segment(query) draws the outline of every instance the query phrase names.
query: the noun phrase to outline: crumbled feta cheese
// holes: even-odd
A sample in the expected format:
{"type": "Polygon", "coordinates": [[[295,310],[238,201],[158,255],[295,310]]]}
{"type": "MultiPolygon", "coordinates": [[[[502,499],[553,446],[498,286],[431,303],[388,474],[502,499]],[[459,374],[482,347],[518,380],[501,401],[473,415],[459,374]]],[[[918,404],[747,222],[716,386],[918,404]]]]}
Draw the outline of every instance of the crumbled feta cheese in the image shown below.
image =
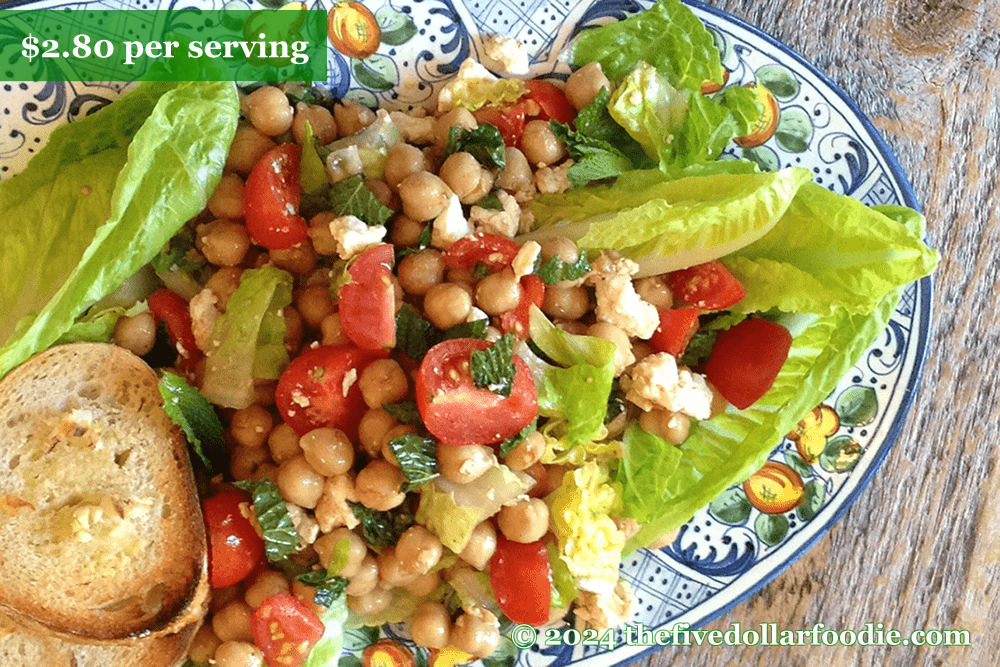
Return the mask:
{"type": "Polygon", "coordinates": [[[451,194],[448,204],[444,211],[435,218],[432,224],[431,245],[440,249],[446,249],[458,240],[473,233],[473,228],[465,218],[460,201],[457,195],[451,194]]]}
{"type": "Polygon", "coordinates": [[[511,77],[526,76],[529,72],[529,55],[527,46],[516,39],[503,34],[490,35],[483,43],[483,61],[487,66],[504,76],[511,77]]]}
{"type": "Polygon", "coordinates": [[[431,116],[418,117],[402,111],[394,111],[389,114],[394,123],[399,129],[405,142],[416,145],[431,145],[434,141],[435,118],[431,116]]]}
{"type": "Polygon", "coordinates": [[[469,221],[474,227],[477,232],[496,234],[508,238],[512,238],[518,234],[521,222],[522,211],[516,199],[505,191],[501,190],[497,192],[497,197],[502,206],[502,210],[488,209],[475,205],[471,206],[469,221]]]}
{"type": "Polygon", "coordinates": [[[217,320],[221,313],[216,306],[218,298],[210,288],[204,288],[192,298],[189,304],[189,311],[192,321],[192,330],[197,347],[203,351],[208,351],[211,338],[217,320]]]}
{"type": "Polygon", "coordinates": [[[708,419],[711,415],[712,393],[703,376],[683,367],[679,369],[673,356],[663,352],[650,355],[634,365],[631,370],[631,381],[626,391],[626,398],[647,412],[657,406],[687,415],[695,419],[708,419]]]}
{"type": "Polygon", "coordinates": [[[520,278],[533,272],[535,263],[540,254],[541,250],[540,244],[535,241],[527,241],[520,249],[512,260],[512,267],[515,277],[519,280],[520,278]]]}
{"type": "Polygon", "coordinates": [[[477,307],[473,306],[471,309],[469,314],[466,319],[466,322],[470,323],[479,320],[489,320],[489,315],[477,307]]]}
{"type": "Polygon", "coordinates": [[[635,595],[627,582],[620,580],[611,592],[592,592],[587,590],[581,585],[580,593],[576,601],[575,610],[577,621],[587,627],[600,631],[616,628],[632,619],[634,611],[635,595]]]}
{"type": "Polygon", "coordinates": [[[642,299],[636,292],[630,277],[638,272],[639,266],[633,261],[625,258],[613,259],[604,252],[592,263],[592,270],[586,280],[595,287],[596,304],[595,313],[598,320],[616,325],[631,337],[637,337],[645,340],[651,337],[659,325],[659,314],[655,306],[642,299]]]}
{"type": "Polygon", "coordinates": [[[332,183],[337,183],[353,176],[361,174],[364,168],[357,145],[352,144],[332,151],[327,157],[325,163],[328,179],[332,183]]]}
{"type": "Polygon", "coordinates": [[[453,109],[453,92],[457,86],[466,81],[477,80],[496,81],[497,77],[481,64],[471,58],[467,58],[460,66],[458,73],[443,86],[439,92],[438,97],[437,111],[438,115],[453,109]]]}
{"type": "Polygon", "coordinates": [[[336,242],[338,255],[343,259],[350,259],[360,254],[364,251],[381,243],[386,234],[386,229],[383,225],[370,226],[358,218],[352,215],[336,217],[329,224],[330,231],[336,242]]]}
{"type": "Polygon", "coordinates": [[[567,174],[568,169],[573,163],[572,159],[554,167],[542,166],[535,172],[535,184],[539,193],[552,194],[565,192],[571,189],[571,185],[567,174]]]}

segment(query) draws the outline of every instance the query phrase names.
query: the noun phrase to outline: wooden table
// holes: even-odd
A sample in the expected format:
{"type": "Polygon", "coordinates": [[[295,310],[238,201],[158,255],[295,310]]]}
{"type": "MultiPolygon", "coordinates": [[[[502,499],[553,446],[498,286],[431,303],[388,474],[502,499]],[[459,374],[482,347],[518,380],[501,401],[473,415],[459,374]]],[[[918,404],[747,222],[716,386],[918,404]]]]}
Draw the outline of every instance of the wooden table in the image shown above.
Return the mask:
{"type": "Polygon", "coordinates": [[[880,622],[905,634],[917,629],[969,629],[973,645],[967,648],[867,647],[804,648],[696,647],[664,650],[640,663],[644,667],[683,667],[840,665],[996,665],[1000,660],[998,577],[1000,563],[1000,467],[996,466],[1000,431],[998,342],[1000,335],[1000,54],[1000,1],[956,0],[948,3],[907,0],[707,0],[711,4],[756,25],[801,53],[856,100],[893,149],[925,209],[930,243],[940,251],[931,342],[922,383],[900,438],[871,484],[834,528],[783,574],[707,628],[725,630],[737,621],[745,628],[769,621],[781,629],[809,629],[818,621],[833,629],[862,629],[866,622],[880,622]]]}

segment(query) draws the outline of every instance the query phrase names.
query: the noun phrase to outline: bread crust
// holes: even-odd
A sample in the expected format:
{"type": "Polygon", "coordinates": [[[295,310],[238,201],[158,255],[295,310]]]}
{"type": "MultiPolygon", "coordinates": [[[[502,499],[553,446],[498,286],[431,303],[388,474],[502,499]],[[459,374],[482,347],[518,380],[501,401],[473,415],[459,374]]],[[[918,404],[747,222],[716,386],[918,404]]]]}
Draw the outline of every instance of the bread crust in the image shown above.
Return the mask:
{"type": "Polygon", "coordinates": [[[30,359],[0,382],[0,496],[0,609],[32,629],[77,643],[106,644],[172,633],[204,617],[209,591],[206,534],[185,439],[163,410],[156,375],[141,359],[121,348],[109,344],[76,343],[54,347],[30,359]]]}

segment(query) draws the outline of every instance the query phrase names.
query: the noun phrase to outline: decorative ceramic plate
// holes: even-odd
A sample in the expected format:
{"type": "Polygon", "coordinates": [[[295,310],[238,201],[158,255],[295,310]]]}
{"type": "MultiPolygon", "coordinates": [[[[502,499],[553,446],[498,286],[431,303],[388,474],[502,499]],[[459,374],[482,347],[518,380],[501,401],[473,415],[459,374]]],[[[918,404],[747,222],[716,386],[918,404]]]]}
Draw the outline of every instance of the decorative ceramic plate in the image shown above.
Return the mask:
{"type": "MultiPolygon", "coordinates": [[[[686,621],[693,628],[721,615],[780,573],[839,519],[875,473],[897,437],[920,376],[930,326],[932,285],[929,277],[909,286],[883,335],[821,405],[804,419],[796,435],[777,444],[766,466],[745,484],[729,489],[687,523],[671,546],[655,552],[641,551],[627,558],[622,569],[637,593],[637,615],[631,620],[653,630],[686,621]]],[[[531,75],[569,71],[558,55],[581,29],[627,16],[652,3],[629,0],[430,0],[312,1],[309,6],[333,11],[338,21],[365,23],[371,28],[367,42],[329,44],[327,84],[334,95],[395,108],[426,104],[466,57],[476,58],[485,36],[499,32],[522,40],[533,54],[531,75]]],[[[761,82],[770,92],[778,110],[776,123],[759,146],[731,146],[728,153],[754,160],[767,169],[798,165],[813,170],[815,182],[870,204],[918,205],[910,186],[890,150],[853,102],[806,61],[771,37],[712,7],[693,3],[693,9],[712,31],[732,83],[761,82]]],[[[0,179],[19,171],[56,125],[95,111],[119,96],[120,84],[31,83],[2,85],[0,96],[0,179]]],[[[386,627],[381,631],[350,631],[342,667],[372,663],[378,650],[395,665],[450,665],[449,656],[412,646],[400,627],[386,627]],[[366,651],[380,637],[392,640],[366,651]]],[[[601,646],[536,647],[521,652],[516,662],[533,667],[553,667],[574,663],[605,667],[627,663],[656,648],[624,645],[620,633],[613,651],[601,646]]],[[[103,0],[74,7],[155,9],[246,7],[221,0],[103,0]]],[[[43,2],[32,7],[71,6],[64,2],[43,2]]],[[[511,663],[511,654],[490,663],[511,663]]]]}

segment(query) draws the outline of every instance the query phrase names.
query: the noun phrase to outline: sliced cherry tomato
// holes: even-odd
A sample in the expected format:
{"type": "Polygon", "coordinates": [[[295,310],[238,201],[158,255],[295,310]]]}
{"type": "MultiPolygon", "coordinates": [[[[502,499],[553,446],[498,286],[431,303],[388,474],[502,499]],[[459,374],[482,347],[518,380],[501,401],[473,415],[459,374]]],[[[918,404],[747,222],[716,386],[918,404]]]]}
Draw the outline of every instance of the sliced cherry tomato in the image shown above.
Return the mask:
{"type": "Polygon", "coordinates": [[[461,238],[449,247],[444,257],[444,263],[449,269],[460,270],[470,270],[481,263],[488,268],[491,273],[511,266],[512,261],[520,250],[521,246],[513,240],[499,235],[479,232],[473,235],[461,238]]]}
{"type": "Polygon", "coordinates": [[[722,263],[716,260],[711,261],[667,274],[667,281],[673,293],[686,304],[702,310],[718,310],[727,308],[741,301],[746,293],[742,285],[722,263]]]}
{"type": "Polygon", "coordinates": [[[792,335],[780,324],[758,318],[749,318],[728,329],[719,333],[705,367],[705,375],[726,400],[739,409],[745,409],[761,398],[773,384],[787,357],[792,343],[792,335]]]}
{"type": "Polygon", "coordinates": [[[247,179],[243,196],[245,222],[251,236],[255,242],[270,250],[287,249],[308,239],[306,220],[297,214],[301,198],[300,171],[301,148],[296,144],[281,144],[266,152],[256,164],[247,179]]]}
{"type": "Polygon", "coordinates": [[[168,289],[164,288],[156,291],[148,297],[147,303],[157,324],[162,322],[166,327],[169,336],[178,353],[177,365],[181,369],[187,371],[193,369],[204,354],[197,346],[193,332],[192,323],[188,302],[182,297],[168,289]]]}
{"type": "Polygon", "coordinates": [[[361,254],[348,268],[351,280],[339,290],[339,319],[345,335],[358,347],[368,350],[388,349],[394,347],[396,338],[395,321],[395,295],[392,279],[392,268],[394,260],[394,252],[392,244],[383,244],[370,249],[361,254]]]}
{"type": "Polygon", "coordinates": [[[505,333],[514,333],[518,338],[525,339],[529,337],[530,309],[532,305],[541,308],[545,295],[545,284],[541,278],[533,274],[527,274],[520,279],[521,297],[516,307],[502,315],[500,324],[501,330],[505,333]]]}
{"type": "Polygon", "coordinates": [[[551,599],[552,573],[545,542],[541,540],[527,544],[514,542],[498,534],[496,550],[490,560],[490,583],[501,610],[512,622],[539,625],[548,622],[551,599]]]}
{"type": "Polygon", "coordinates": [[[367,408],[356,379],[371,361],[389,356],[386,351],[362,350],[352,345],[320,346],[309,350],[295,359],[283,373],[276,388],[275,402],[284,420],[300,435],[316,428],[329,427],[340,429],[353,439],[357,438],[358,425],[367,408]]]}
{"type": "Polygon", "coordinates": [[[416,382],[416,400],[419,412],[428,430],[441,441],[450,445],[484,445],[499,442],[520,432],[534,419],[538,412],[537,395],[530,371],[522,359],[514,356],[515,375],[510,396],[506,397],[475,385],[470,373],[470,358],[473,351],[486,349],[491,344],[483,340],[463,338],[444,341],[430,349],[419,367],[416,382]]]}
{"type": "Polygon", "coordinates": [[[695,308],[681,308],[670,310],[659,310],[660,323],[653,335],[649,340],[651,347],[657,352],[665,352],[679,358],[684,352],[698,328],[699,311],[695,308]]]}
{"type": "Polygon", "coordinates": [[[525,82],[528,92],[523,99],[535,102],[540,108],[539,118],[543,120],[553,120],[566,124],[573,122],[577,114],[576,110],[568,100],[563,90],[548,81],[540,80],[529,80],[525,82]]]}
{"type": "Polygon", "coordinates": [[[290,593],[277,593],[265,599],[250,617],[250,628],[254,643],[263,653],[266,664],[270,667],[297,667],[303,663],[314,645],[318,642],[323,635],[325,628],[324,624],[308,605],[290,593]]]}
{"type": "Polygon", "coordinates": [[[242,581],[249,576],[262,560],[264,553],[264,543],[252,524],[240,511],[240,504],[251,502],[247,495],[237,491],[225,491],[203,501],[203,513],[209,533],[209,575],[210,585],[214,588],[226,588],[242,581]]]}
{"type": "Polygon", "coordinates": [[[505,145],[513,147],[519,146],[525,123],[525,108],[518,103],[502,107],[488,104],[472,113],[480,125],[484,123],[494,125],[499,131],[504,141],[505,145]]]}

